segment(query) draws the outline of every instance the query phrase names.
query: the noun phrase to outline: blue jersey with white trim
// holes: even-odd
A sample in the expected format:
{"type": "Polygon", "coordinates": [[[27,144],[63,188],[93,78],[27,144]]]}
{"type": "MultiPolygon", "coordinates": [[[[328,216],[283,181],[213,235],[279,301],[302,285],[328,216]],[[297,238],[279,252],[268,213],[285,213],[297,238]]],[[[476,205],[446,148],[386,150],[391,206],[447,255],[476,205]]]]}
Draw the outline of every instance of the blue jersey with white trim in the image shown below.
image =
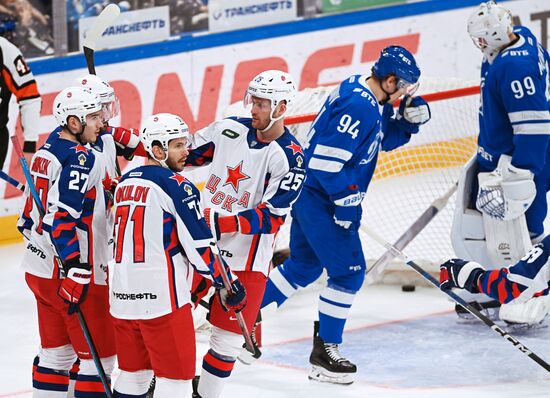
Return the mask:
{"type": "Polygon", "coordinates": [[[330,94],[311,127],[306,145],[307,175],[305,187],[322,193],[331,202],[355,192],[366,192],[376,166],[379,149],[391,150],[408,142],[411,135],[403,129],[394,127],[392,123],[383,123],[382,117],[388,122],[393,114],[392,105],[385,105],[383,115],[375,96],[367,86],[367,76],[355,75],[344,81],[330,94]],[[384,126],[386,131],[381,131],[384,126]]]}
{"type": "Polygon", "coordinates": [[[550,58],[546,50],[538,43],[532,33],[526,27],[516,27],[514,31],[518,37],[517,41],[499,53],[491,64],[484,59],[481,69],[481,102],[479,112],[479,124],[480,128],[477,159],[484,170],[494,170],[501,154],[512,155],[512,164],[517,167],[530,170],[536,174],[546,167],[548,152],[548,143],[550,139],[550,96],[548,71],[550,58]]]}

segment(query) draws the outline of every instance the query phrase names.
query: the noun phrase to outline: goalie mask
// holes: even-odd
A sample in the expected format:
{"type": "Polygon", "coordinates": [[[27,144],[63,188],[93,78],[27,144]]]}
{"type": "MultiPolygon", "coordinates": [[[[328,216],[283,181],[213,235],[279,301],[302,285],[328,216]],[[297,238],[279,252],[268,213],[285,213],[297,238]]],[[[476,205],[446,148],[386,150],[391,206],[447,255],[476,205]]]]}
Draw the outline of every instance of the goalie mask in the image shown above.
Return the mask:
{"type": "Polygon", "coordinates": [[[143,124],[142,129],[140,132],[140,139],[145,149],[153,159],[159,161],[163,167],[168,168],[166,161],[168,158],[168,145],[171,140],[179,138],[188,138],[189,134],[189,130],[187,124],[178,116],[167,113],[160,113],[149,117],[143,124]],[[156,158],[152,150],[154,145],[159,145],[165,152],[165,158],[161,160],[156,158]]]}
{"type": "Polygon", "coordinates": [[[114,89],[105,81],[96,75],[88,74],[75,79],[76,86],[81,86],[89,89],[100,97],[103,111],[103,120],[105,124],[111,119],[118,115],[120,107],[119,100],[115,93],[114,89]]]}
{"type": "Polygon", "coordinates": [[[484,54],[489,59],[493,58],[500,49],[511,42],[510,35],[513,30],[512,15],[508,10],[492,1],[480,4],[479,8],[469,17],[467,24],[467,30],[474,43],[484,54]]]}
{"type": "Polygon", "coordinates": [[[87,89],[82,87],[68,87],[60,92],[56,97],[53,104],[53,113],[59,125],[63,127],[66,127],[68,123],[68,118],[71,116],[77,117],[80,121],[82,125],[82,130],[86,124],[86,116],[99,111],[102,109],[102,105],[99,96],[87,89]]]}
{"type": "Polygon", "coordinates": [[[245,94],[244,103],[245,108],[252,104],[252,97],[267,99],[271,101],[270,123],[263,131],[269,130],[277,120],[282,119],[292,106],[296,95],[296,87],[293,79],[290,74],[276,70],[269,70],[263,72],[258,75],[251,81],[245,94]],[[286,111],[275,119],[274,115],[275,109],[282,101],[286,101],[286,111]]]}

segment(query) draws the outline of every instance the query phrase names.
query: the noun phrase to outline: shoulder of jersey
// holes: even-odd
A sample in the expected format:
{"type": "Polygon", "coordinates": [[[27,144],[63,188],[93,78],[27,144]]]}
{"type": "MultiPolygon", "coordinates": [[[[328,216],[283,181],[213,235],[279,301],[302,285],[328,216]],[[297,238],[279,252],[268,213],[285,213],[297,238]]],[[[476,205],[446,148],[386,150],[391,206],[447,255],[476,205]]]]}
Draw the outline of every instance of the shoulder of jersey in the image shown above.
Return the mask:
{"type": "Polygon", "coordinates": [[[141,166],[125,174],[121,179],[121,183],[130,178],[139,178],[151,181],[159,187],[172,198],[176,195],[190,196],[194,194],[198,194],[198,190],[193,183],[183,176],[163,167],[147,166],[141,166]]]}
{"type": "Polygon", "coordinates": [[[216,134],[224,135],[229,138],[233,139],[238,137],[244,133],[248,132],[251,128],[252,118],[246,118],[231,116],[215,122],[216,134]]]}
{"type": "Polygon", "coordinates": [[[4,59],[4,65],[8,59],[9,60],[13,61],[16,57],[21,55],[21,53],[19,49],[12,43],[4,37],[0,36],[0,47],[1,47],[4,59]]]}
{"type": "Polygon", "coordinates": [[[361,84],[360,80],[366,77],[363,75],[353,75],[341,84],[342,86],[340,92],[340,98],[345,99],[354,103],[363,105],[365,103],[372,105],[372,107],[378,109],[378,104],[374,95],[369,88],[362,84],[361,84]]]}
{"type": "Polygon", "coordinates": [[[527,68],[536,66],[538,70],[538,54],[537,41],[532,34],[525,34],[519,31],[520,40],[523,42],[519,45],[515,45],[506,49],[500,53],[494,63],[495,68],[497,68],[506,72],[511,72],[516,73],[527,67],[527,68]],[[510,64],[514,65],[513,68],[510,64]]]}
{"type": "Polygon", "coordinates": [[[40,149],[45,150],[53,154],[61,164],[71,164],[86,168],[92,168],[95,160],[95,156],[90,148],[86,147],[81,144],[62,139],[59,139],[58,134],[54,131],[40,149]]]}
{"type": "Polygon", "coordinates": [[[47,138],[43,145],[42,144],[41,149],[49,150],[56,142],[59,138],[59,136],[61,132],[61,129],[62,128],[58,127],[50,133],[47,138]]]}
{"type": "Polygon", "coordinates": [[[291,168],[294,167],[302,168],[304,163],[304,154],[303,149],[295,137],[291,134],[289,130],[285,127],[285,133],[275,141],[283,150],[285,154],[291,168]]]}
{"type": "Polygon", "coordinates": [[[233,116],[226,118],[221,121],[222,123],[224,122],[230,125],[233,124],[238,124],[244,126],[248,128],[251,128],[252,119],[248,117],[242,117],[233,116]]]}

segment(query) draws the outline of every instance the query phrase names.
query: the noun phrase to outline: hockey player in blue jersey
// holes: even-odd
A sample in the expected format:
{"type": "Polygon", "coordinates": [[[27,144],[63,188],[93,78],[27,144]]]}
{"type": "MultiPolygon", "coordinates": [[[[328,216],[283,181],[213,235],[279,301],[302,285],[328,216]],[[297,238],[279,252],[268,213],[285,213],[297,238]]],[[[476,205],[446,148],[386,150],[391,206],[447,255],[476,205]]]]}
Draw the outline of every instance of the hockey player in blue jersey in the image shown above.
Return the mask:
{"type": "MultiPolygon", "coordinates": [[[[479,111],[479,134],[477,155],[466,166],[459,185],[458,201],[453,228],[453,246],[458,257],[474,260],[487,266],[499,268],[505,264],[519,260],[534,242],[540,241],[544,233],[543,222],[547,213],[547,201],[546,194],[550,187],[550,149],[548,144],[550,139],[550,96],[548,75],[549,55],[527,28],[520,26],[513,27],[510,11],[490,1],[482,4],[468,19],[468,32],[484,55],[481,67],[481,101],[479,111]],[[477,209],[482,213],[469,211],[477,209]],[[480,237],[477,231],[484,231],[480,237]]],[[[509,307],[502,307],[499,314],[501,319],[513,322],[526,319],[517,306],[509,313],[509,307]]],[[[482,297],[463,296],[468,301],[487,301],[482,297]]],[[[490,308],[493,304],[483,304],[490,308]]]]}
{"type": "Polygon", "coordinates": [[[428,104],[420,97],[405,97],[395,117],[392,104],[418,82],[420,71],[412,54],[403,47],[391,46],[384,49],[373,67],[371,76],[354,75],[341,83],[329,96],[311,127],[306,145],[307,176],[302,193],[293,207],[290,240],[291,257],[271,272],[261,307],[274,302],[279,306],[300,287],[304,287],[317,280],[325,268],[328,274],[328,284],[320,294],[319,309],[319,322],[315,323],[314,346],[310,358],[313,369],[310,375],[311,379],[341,384],[351,384],[357,367],[339,353],[344,326],[355,295],[363,283],[366,266],[358,231],[362,213],[361,204],[375,169],[379,149],[388,151],[407,143],[413,134],[419,132],[419,126],[430,119],[428,104]]]}

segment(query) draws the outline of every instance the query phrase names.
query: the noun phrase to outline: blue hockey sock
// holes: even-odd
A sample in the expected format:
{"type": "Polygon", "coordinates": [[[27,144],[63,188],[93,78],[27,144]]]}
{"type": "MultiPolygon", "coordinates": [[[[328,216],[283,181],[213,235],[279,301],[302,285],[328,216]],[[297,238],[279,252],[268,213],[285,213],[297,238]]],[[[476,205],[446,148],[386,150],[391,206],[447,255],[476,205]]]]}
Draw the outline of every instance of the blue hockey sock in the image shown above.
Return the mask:
{"type": "Polygon", "coordinates": [[[281,265],[271,271],[266,287],[261,307],[262,308],[276,301],[278,308],[291,296],[296,292],[297,288],[292,282],[288,281],[284,274],[280,271],[284,265],[281,265]]]}
{"type": "Polygon", "coordinates": [[[345,324],[352,304],[355,297],[356,292],[352,292],[338,289],[333,286],[328,286],[320,293],[319,306],[319,325],[320,323],[319,336],[327,343],[331,343],[338,344],[342,343],[342,337],[345,324]]]}

